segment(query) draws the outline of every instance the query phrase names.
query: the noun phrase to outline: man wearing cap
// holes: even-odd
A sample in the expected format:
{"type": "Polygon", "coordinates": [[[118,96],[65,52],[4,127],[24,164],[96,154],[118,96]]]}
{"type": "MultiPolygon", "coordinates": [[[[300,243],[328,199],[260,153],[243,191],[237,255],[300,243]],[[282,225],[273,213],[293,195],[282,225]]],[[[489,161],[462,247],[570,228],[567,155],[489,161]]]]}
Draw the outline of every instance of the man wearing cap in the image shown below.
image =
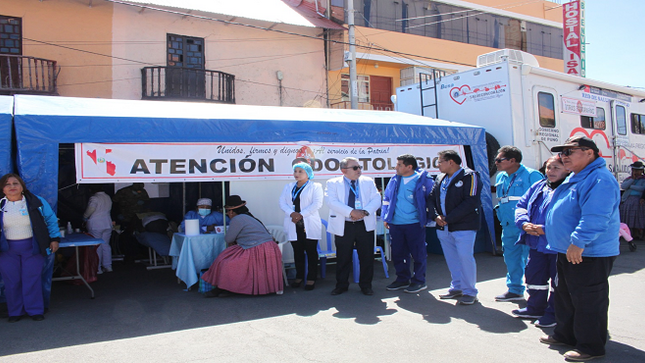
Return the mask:
{"type": "Polygon", "coordinates": [[[519,148],[512,146],[503,146],[498,152],[495,162],[498,172],[495,185],[498,203],[495,209],[502,228],[502,244],[504,260],[507,267],[506,283],[508,289],[505,293],[495,297],[495,301],[506,301],[523,300],[525,288],[523,281],[524,272],[530,248],[523,244],[515,244],[519,238],[521,230],[514,223],[516,204],[533,183],[543,180],[543,174],[522,164],[522,153],[519,148]]]}
{"type": "Polygon", "coordinates": [[[609,294],[608,280],[615,258],[619,253],[619,214],[620,192],[617,181],[607,168],[605,160],[599,156],[599,150],[592,140],[583,136],[573,136],[563,144],[550,149],[554,152],[559,152],[565,167],[572,172],[554,192],[546,219],[545,230],[549,249],[558,252],[557,263],[557,276],[555,292],[555,314],[557,325],[552,335],[539,338],[542,343],[553,345],[569,345],[576,348],[565,353],[564,357],[570,361],[583,361],[604,356],[607,337],[609,294]]]}
{"type": "MultiPolygon", "coordinates": [[[[212,202],[211,198],[200,198],[197,202],[197,209],[187,212],[180,226],[180,231],[185,231],[185,220],[190,219],[199,219],[200,233],[208,232],[212,232],[215,226],[222,226],[224,219],[221,212],[211,212],[212,202]]],[[[230,222],[227,216],[227,224],[230,222]]]]}
{"type": "Polygon", "coordinates": [[[349,156],[340,162],[340,166],[343,176],[331,179],[327,182],[325,192],[326,200],[329,210],[328,232],[334,234],[337,253],[336,278],[336,287],[331,293],[336,296],[348,290],[353,251],[356,248],[360,264],[360,272],[359,285],[363,294],[368,295],[373,295],[372,283],[374,258],[374,236],[376,225],[376,211],[381,207],[381,198],[373,179],[362,175],[358,159],[349,156]]]}

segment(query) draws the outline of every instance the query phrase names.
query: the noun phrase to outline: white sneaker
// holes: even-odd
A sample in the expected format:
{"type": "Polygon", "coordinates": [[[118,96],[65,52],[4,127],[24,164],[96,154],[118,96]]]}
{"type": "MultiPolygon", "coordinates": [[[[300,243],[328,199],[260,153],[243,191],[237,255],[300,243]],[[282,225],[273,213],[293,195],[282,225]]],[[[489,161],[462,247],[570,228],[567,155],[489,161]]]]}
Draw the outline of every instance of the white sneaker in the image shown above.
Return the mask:
{"type": "Polygon", "coordinates": [[[103,274],[103,270],[99,267],[98,271],[97,272],[98,275],[103,274]]]}
{"type": "Polygon", "coordinates": [[[105,272],[109,272],[107,273],[113,272],[113,270],[111,266],[112,265],[107,265],[109,266],[104,266],[103,269],[105,272]]]}

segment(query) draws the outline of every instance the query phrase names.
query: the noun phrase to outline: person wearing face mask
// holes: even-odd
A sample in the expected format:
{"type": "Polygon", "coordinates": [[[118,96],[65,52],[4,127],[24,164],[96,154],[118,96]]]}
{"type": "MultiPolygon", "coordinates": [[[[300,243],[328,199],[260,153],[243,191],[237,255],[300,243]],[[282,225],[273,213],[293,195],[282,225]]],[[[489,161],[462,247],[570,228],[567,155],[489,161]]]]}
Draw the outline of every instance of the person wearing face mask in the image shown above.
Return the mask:
{"type": "Polygon", "coordinates": [[[529,189],[518,201],[515,212],[515,225],[521,230],[519,239],[515,244],[525,244],[530,248],[528,262],[525,271],[525,278],[528,294],[527,307],[511,311],[514,316],[525,319],[536,319],[535,326],[544,328],[556,326],[554,307],[554,296],[553,292],[555,288],[557,253],[546,248],[548,243],[544,230],[547,210],[554,191],[565,179],[569,173],[565,168],[559,155],[547,159],[545,171],[547,178],[532,185],[529,189]]]}
{"type": "MultiPolygon", "coordinates": [[[[199,220],[200,231],[201,233],[213,231],[215,226],[222,226],[224,220],[222,214],[218,212],[212,212],[212,200],[209,198],[200,198],[197,202],[197,209],[189,211],[185,216],[180,226],[180,231],[185,231],[185,220],[190,219],[195,219],[199,220]]],[[[230,222],[227,216],[227,224],[230,222]]]]}

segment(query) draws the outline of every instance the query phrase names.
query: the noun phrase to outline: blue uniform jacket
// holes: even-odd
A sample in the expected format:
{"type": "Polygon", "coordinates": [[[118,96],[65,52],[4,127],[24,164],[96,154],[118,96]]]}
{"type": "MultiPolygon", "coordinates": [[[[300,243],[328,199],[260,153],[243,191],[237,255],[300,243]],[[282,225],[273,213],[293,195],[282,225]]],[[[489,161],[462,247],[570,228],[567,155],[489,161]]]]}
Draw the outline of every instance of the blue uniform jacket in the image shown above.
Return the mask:
{"type": "MultiPolygon", "coordinates": [[[[217,212],[215,211],[205,216],[201,216],[197,211],[193,210],[187,212],[183,220],[180,225],[182,231],[185,231],[185,219],[195,219],[199,220],[200,232],[201,233],[205,232],[200,228],[212,225],[219,226],[223,226],[223,217],[221,212],[217,212]]],[[[228,217],[226,217],[227,225],[231,222],[228,217]]]]}
{"type": "Polygon", "coordinates": [[[515,224],[521,230],[519,238],[516,244],[526,244],[531,248],[543,253],[554,254],[555,252],[547,249],[547,242],[546,235],[536,236],[527,234],[522,228],[523,223],[529,223],[538,224],[544,226],[545,224],[548,208],[541,209],[544,200],[552,190],[547,184],[546,179],[533,184],[517,203],[515,213],[515,224]]]}
{"type": "MultiPolygon", "coordinates": [[[[416,170],[420,174],[415,189],[415,205],[419,213],[419,223],[423,228],[427,224],[428,218],[428,212],[426,206],[426,200],[433,187],[434,181],[427,173],[427,172],[420,169],[416,170]]],[[[401,177],[397,175],[391,178],[386,188],[381,212],[384,222],[389,223],[393,217],[395,209],[399,183],[400,183],[401,177]]]]}
{"type": "Polygon", "coordinates": [[[431,217],[434,221],[438,216],[443,215],[447,223],[448,231],[452,232],[456,231],[471,230],[478,231],[480,227],[481,221],[480,211],[481,203],[480,195],[482,187],[482,183],[477,173],[469,168],[462,168],[453,178],[447,188],[446,192],[445,203],[446,211],[441,211],[441,183],[447,174],[440,174],[436,181],[428,198],[428,207],[431,217]]]}
{"type": "MultiPolygon", "coordinates": [[[[25,191],[24,195],[26,200],[28,212],[32,228],[34,239],[34,246],[33,254],[38,254],[47,255],[46,250],[52,241],[60,241],[60,230],[58,224],[58,219],[50,206],[45,199],[35,195],[30,192],[25,191]]],[[[9,248],[8,243],[5,237],[3,219],[3,213],[0,213],[0,252],[6,252],[9,248]]],[[[0,209],[5,207],[6,199],[4,199],[0,203],[0,209]]]]}
{"type": "Polygon", "coordinates": [[[605,160],[599,157],[580,172],[571,174],[554,192],[547,214],[545,233],[547,237],[549,249],[561,253],[565,253],[571,244],[584,249],[582,256],[593,257],[610,257],[619,255],[619,233],[620,221],[619,214],[620,192],[618,184],[613,175],[607,170],[605,160]]]}
{"type": "Polygon", "coordinates": [[[498,173],[495,185],[497,198],[510,197],[515,200],[510,200],[506,203],[498,203],[496,210],[497,215],[503,228],[510,225],[514,226],[515,214],[515,207],[521,196],[523,196],[530,186],[544,178],[539,171],[526,167],[521,163],[518,169],[515,173],[509,175],[505,172],[498,173]]]}

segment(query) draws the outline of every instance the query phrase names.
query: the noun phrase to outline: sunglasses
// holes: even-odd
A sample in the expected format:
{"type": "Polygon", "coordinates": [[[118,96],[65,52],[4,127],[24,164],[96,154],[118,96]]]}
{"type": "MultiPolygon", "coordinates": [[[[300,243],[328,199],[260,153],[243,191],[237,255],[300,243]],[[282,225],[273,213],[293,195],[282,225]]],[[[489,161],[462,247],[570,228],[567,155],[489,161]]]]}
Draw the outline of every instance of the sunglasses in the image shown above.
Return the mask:
{"type": "Polygon", "coordinates": [[[577,147],[573,148],[567,149],[562,150],[559,154],[561,156],[570,156],[573,152],[574,150],[578,149],[583,150],[583,151],[588,149],[589,148],[581,147],[577,147]]]}
{"type": "Polygon", "coordinates": [[[505,157],[503,158],[497,158],[494,160],[496,164],[497,163],[501,163],[501,162],[509,159],[505,157]]]}
{"type": "Polygon", "coordinates": [[[351,169],[355,171],[360,169],[361,171],[363,167],[361,166],[354,166],[352,167],[342,168],[345,169],[351,169]]]}

